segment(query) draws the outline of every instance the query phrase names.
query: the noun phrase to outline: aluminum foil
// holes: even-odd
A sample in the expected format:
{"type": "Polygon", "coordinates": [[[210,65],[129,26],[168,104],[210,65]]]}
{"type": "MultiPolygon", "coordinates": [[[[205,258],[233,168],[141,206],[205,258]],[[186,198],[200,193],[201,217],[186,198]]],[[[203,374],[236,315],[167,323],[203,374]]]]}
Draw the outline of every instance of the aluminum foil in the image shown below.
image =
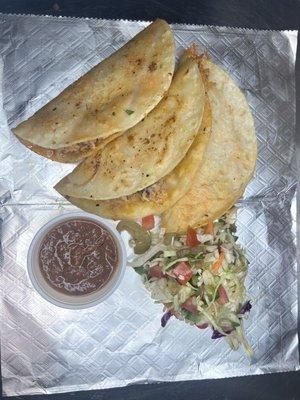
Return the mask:
{"type": "Polygon", "coordinates": [[[26,272],[26,258],[29,245],[39,227],[57,215],[76,208],[63,201],[51,187],[73,167],[49,161],[27,150],[13,137],[9,128],[26,119],[76,79],[124,43],[149,23],[140,22],[58,18],[53,17],[0,15],[0,53],[3,63],[0,97],[0,202],[2,257],[1,280],[1,352],[3,391],[6,396],[104,388],[146,382],[216,378],[294,370],[299,369],[297,325],[297,274],[295,256],[295,178],[294,155],[295,105],[294,73],[297,32],[258,31],[232,28],[183,25],[173,25],[178,52],[194,41],[202,50],[207,49],[213,60],[230,73],[245,93],[254,116],[259,145],[256,174],[238,205],[238,231],[240,242],[246,249],[250,264],[247,287],[254,306],[246,323],[246,331],[255,353],[253,360],[248,360],[242,351],[232,352],[222,340],[211,341],[209,331],[200,331],[174,319],[164,329],[159,326],[163,306],[153,303],[138,276],[129,267],[118,291],[102,304],[87,310],[75,311],[60,309],[44,301],[33,289],[26,272]]]}

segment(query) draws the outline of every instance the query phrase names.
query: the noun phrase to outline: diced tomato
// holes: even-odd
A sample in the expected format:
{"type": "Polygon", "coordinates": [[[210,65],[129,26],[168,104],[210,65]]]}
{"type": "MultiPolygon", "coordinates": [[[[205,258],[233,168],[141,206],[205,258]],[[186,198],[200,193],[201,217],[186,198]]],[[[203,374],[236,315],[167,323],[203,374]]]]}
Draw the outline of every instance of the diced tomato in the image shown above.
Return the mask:
{"type": "Polygon", "coordinates": [[[187,237],[186,242],[187,246],[192,247],[196,246],[201,243],[200,242],[197,237],[197,233],[196,230],[190,227],[188,227],[187,232],[187,237]]]}
{"type": "Polygon", "coordinates": [[[149,215],[147,216],[142,218],[142,227],[147,230],[150,230],[154,228],[155,224],[155,222],[154,215],[149,215]]]}
{"type": "Polygon", "coordinates": [[[220,285],[218,289],[219,297],[217,301],[219,304],[223,305],[227,303],[228,303],[229,300],[227,295],[226,291],[222,285],[220,285]]]}
{"type": "Polygon", "coordinates": [[[193,296],[189,298],[180,306],[183,308],[183,309],[193,314],[196,314],[198,310],[195,302],[195,297],[193,296]]]}
{"type": "Polygon", "coordinates": [[[208,323],[202,323],[204,324],[196,325],[199,329],[205,329],[209,326],[208,323]]]}
{"type": "Polygon", "coordinates": [[[193,274],[192,270],[186,262],[182,261],[173,269],[173,272],[177,280],[180,284],[184,284],[190,280],[193,274]]]}
{"type": "Polygon", "coordinates": [[[161,278],[165,276],[165,275],[160,266],[158,265],[156,265],[149,268],[149,273],[150,277],[152,277],[161,278]]]}

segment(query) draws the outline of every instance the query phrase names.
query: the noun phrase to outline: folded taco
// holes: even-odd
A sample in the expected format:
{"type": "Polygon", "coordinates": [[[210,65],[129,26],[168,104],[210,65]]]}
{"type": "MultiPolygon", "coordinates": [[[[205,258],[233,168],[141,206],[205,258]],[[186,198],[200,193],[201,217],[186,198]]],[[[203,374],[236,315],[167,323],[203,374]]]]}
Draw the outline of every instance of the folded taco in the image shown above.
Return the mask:
{"type": "Polygon", "coordinates": [[[13,130],[16,136],[27,146],[37,153],[55,160],[65,162],[73,162],[85,157],[103,146],[103,141],[115,134],[125,131],[141,121],[160,101],[169,87],[173,75],[175,62],[175,47],[173,35],[168,24],[162,20],[156,20],[119,50],[96,66],[66,89],[58,96],[47,104],[34,115],[13,130]]]}
{"type": "Polygon", "coordinates": [[[211,139],[207,147],[203,161],[192,180],[191,188],[174,206],[162,214],[162,226],[169,232],[185,232],[189,226],[199,227],[207,224],[209,220],[217,219],[233,206],[236,201],[242,196],[246,186],[253,175],[255,167],[257,152],[257,144],[253,119],[245,96],[228,74],[207,58],[194,54],[200,65],[206,72],[208,82],[207,91],[211,107],[212,116],[211,139]]]}

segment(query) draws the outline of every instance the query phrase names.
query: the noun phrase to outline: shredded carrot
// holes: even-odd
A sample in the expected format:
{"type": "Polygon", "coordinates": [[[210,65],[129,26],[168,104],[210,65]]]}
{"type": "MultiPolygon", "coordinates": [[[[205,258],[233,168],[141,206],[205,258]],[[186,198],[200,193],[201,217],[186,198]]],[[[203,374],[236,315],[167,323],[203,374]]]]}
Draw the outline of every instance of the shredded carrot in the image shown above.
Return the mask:
{"type": "Polygon", "coordinates": [[[214,233],[214,228],[212,219],[209,219],[204,231],[205,234],[213,235],[214,233]]]}
{"type": "Polygon", "coordinates": [[[211,268],[211,270],[213,274],[216,274],[222,265],[224,258],[225,257],[224,252],[221,251],[218,258],[214,263],[211,268]]]}

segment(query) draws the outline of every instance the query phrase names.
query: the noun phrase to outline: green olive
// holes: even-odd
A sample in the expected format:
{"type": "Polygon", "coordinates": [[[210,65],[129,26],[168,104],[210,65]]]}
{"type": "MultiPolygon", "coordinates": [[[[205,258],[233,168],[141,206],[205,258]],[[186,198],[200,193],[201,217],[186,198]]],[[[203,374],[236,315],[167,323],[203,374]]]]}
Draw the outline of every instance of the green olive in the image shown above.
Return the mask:
{"type": "Polygon", "coordinates": [[[119,232],[126,231],[129,233],[134,241],[134,253],[137,254],[142,254],[146,252],[150,247],[151,243],[151,237],[148,231],[143,228],[137,223],[133,221],[125,220],[123,220],[118,223],[117,227],[116,227],[119,232]]]}

